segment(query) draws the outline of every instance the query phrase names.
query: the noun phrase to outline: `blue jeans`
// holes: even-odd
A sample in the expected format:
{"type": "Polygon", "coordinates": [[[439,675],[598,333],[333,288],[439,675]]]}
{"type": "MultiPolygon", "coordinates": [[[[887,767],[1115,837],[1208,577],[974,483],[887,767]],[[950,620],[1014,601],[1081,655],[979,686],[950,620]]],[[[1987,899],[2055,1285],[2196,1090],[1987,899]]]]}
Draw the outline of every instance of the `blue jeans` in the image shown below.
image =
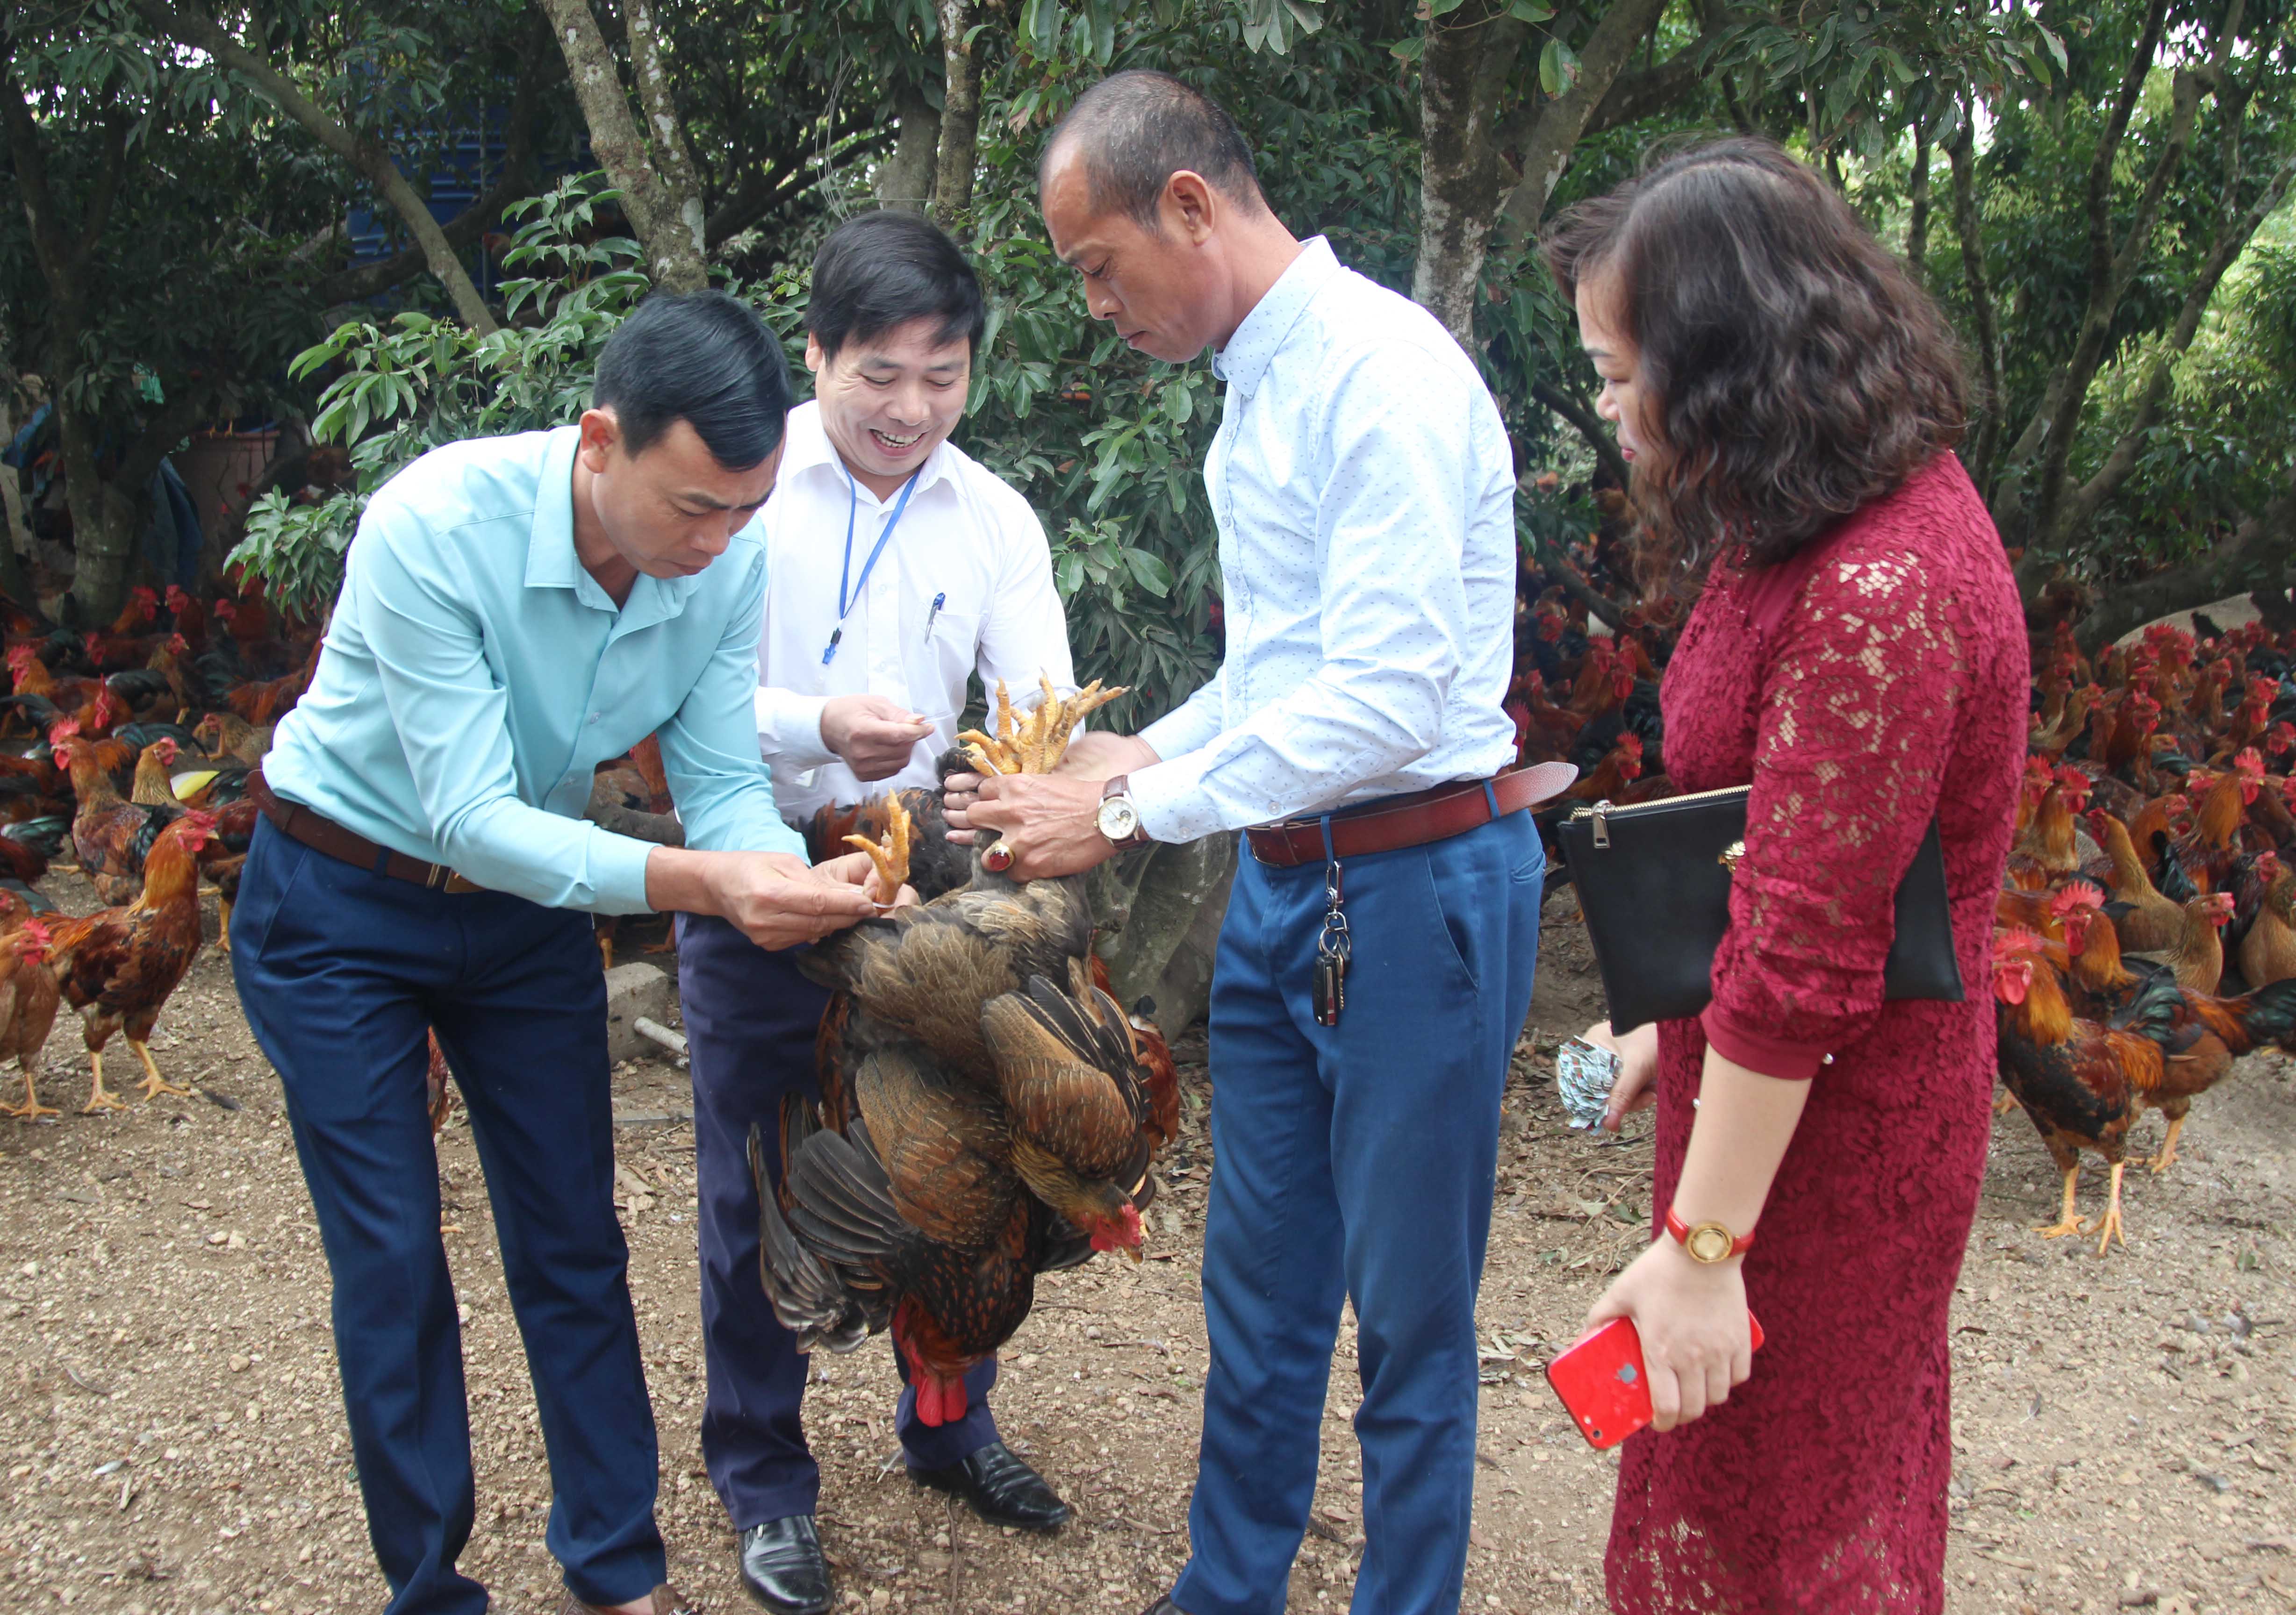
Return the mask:
{"type": "Polygon", "coordinates": [[[1342,887],[1354,947],[1339,1025],[1318,1026],[1310,1010],[1311,978],[1325,906],[1323,865],[1279,869],[1243,854],[1218,944],[1210,1014],[1214,1155],[1202,1281],[1210,1351],[1200,1467],[1190,1513],[1192,1554],[1172,1597],[1190,1615],[1279,1615],[1314,1494],[1328,1373],[1343,1297],[1357,1311],[1365,1546],[1353,1609],[1394,1615],[1456,1611],[1461,1593],[1471,1517],[1479,1379],[1474,1311],[1494,1194],[1501,1093],[1531,996],[1545,860],[1529,813],[1515,813],[1458,838],[1346,862],[1342,887]]]}
{"type": "MultiPolygon", "coordinates": [[[[799,972],[791,951],[767,952],[720,918],[684,915],[677,922],[681,1009],[690,1050],[694,1103],[701,1308],[708,1392],[701,1431],[705,1465],[736,1529],[816,1510],[820,1473],[805,1439],[800,1413],[809,1360],[775,1316],[760,1282],[759,1207],[746,1150],[750,1127],[760,1127],[770,1175],[777,1185],[781,1169],[781,1103],[791,1090],[818,1098],[815,1042],[829,994],[799,972]]],[[[901,1390],[893,1422],[912,1468],[946,1468],[999,1438],[986,1399],[997,1374],[993,1357],[967,1375],[968,1414],[955,1423],[930,1428],[915,1417],[914,1392],[901,1390]]],[[[906,1365],[890,1354],[905,1380],[906,1365]]]]}
{"type": "Polygon", "coordinates": [[[507,1285],[533,1379],[554,1492],[545,1539],[577,1597],[601,1605],[638,1599],[665,1578],[665,1552],[653,1519],[659,1458],[627,1279],[627,1250],[612,1202],[613,1140],[602,974],[589,917],[500,893],[447,894],[350,865],[308,848],[258,822],[233,916],[234,975],[258,1043],[282,1077],[290,1119],[333,1280],[333,1327],[356,1463],[374,1550],[392,1592],[387,1615],[481,1615],[487,1593],[454,1567],[473,1524],[474,1492],[457,1309],[441,1239],[438,1168],[426,1104],[427,1030],[435,1029],[463,1097],[493,1206],[507,1285]]]}

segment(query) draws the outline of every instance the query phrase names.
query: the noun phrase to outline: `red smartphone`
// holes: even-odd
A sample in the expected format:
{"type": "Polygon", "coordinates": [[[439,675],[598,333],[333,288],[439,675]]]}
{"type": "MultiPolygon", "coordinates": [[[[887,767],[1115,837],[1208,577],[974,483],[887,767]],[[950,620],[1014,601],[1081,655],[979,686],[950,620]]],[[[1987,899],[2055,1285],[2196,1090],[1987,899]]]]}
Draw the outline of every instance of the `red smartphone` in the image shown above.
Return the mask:
{"type": "MultiPolygon", "coordinates": [[[[1595,1328],[1554,1358],[1545,1370],[1548,1381],[1591,1446],[1598,1449],[1611,1448],[1652,1422],[1654,1417],[1638,1334],[1630,1319],[1620,1317],[1595,1328]]],[[[1758,1350],[1765,1341],[1762,1328],[1749,1312],[1751,1347],[1758,1350]]]]}

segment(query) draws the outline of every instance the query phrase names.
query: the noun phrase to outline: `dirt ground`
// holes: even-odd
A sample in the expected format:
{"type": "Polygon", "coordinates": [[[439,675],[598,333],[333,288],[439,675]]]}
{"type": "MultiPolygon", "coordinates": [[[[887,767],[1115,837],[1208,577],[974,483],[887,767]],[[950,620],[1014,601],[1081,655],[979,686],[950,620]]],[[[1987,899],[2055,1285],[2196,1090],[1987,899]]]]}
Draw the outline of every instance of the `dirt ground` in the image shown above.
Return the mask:
{"type": "MultiPolygon", "coordinates": [[[[100,1119],[69,1113],[86,1092],[77,1026],[59,1021],[45,1092],[62,1119],[0,1127],[0,1607],[186,1615],[377,1611],[386,1594],[367,1548],[331,1355],[326,1272],[273,1078],[240,1019],[224,957],[206,950],[153,1044],[162,1068],[201,1091],[100,1119]]],[[[2126,1252],[2031,1234],[2054,1210],[2055,1176],[2021,1117],[2001,1127],[1957,1308],[1951,1607],[1972,1611],[2260,1611],[2296,1608],[2296,1353],[2291,1352],[2296,1068],[2276,1054],[2252,1059],[2196,1108],[2178,1166],[2163,1179],[2132,1174],[2126,1252]]],[[[1075,1504],[1077,1522],[1049,1541],[999,1533],[904,1478],[890,1431],[895,1376],[883,1342],[816,1361],[808,1418],[826,1479],[819,1520],[846,1608],[886,1611],[1132,1611],[1168,1587],[1181,1562],[1205,1353],[1196,1287],[1208,1159],[1201,1037],[1183,1040],[1187,1120],[1141,1266],[1103,1260],[1043,1283],[1036,1312],[1008,1348],[996,1402],[1004,1429],[1075,1504]]],[[[1580,1443],[1538,1373],[1611,1271],[1636,1248],[1648,1210],[1648,1121],[1615,1143],[1570,1131],[1552,1093],[1552,1044],[1594,1019],[1595,980],[1566,897],[1550,907],[1541,986],[1509,1093],[1499,1201],[1481,1305],[1486,1366],[1468,1611],[1597,1611],[1613,1462],[1580,1443]]],[[[615,1073],[632,1277],[664,1453],[660,1513],[675,1580],[718,1615],[750,1607],[732,1574],[732,1537],[699,1463],[701,1358],[693,1257],[691,1103],[674,1064],[643,1061],[615,1073]]],[[[441,1139],[449,1249],[463,1299],[480,1506],[463,1568],[488,1584],[504,1615],[555,1615],[557,1577],[541,1542],[550,1485],[471,1137],[458,1113],[441,1139]]],[[[1362,1537],[1349,1338],[1338,1347],[1316,1516],[1291,1586],[1294,1612],[1342,1608],[1362,1537]]],[[[86,888],[60,879],[51,888],[76,913],[93,906],[86,888]]]]}

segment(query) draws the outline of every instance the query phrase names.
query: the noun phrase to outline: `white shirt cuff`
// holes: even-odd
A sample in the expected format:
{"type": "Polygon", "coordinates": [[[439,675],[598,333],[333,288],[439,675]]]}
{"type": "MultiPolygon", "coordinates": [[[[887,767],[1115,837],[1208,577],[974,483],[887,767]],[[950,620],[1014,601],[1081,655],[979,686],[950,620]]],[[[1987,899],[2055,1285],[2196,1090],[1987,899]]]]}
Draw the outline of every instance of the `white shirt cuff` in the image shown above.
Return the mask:
{"type": "Polygon", "coordinates": [[[803,695],[788,690],[761,685],[756,693],[755,709],[761,755],[769,763],[800,769],[817,767],[836,760],[835,754],[823,742],[820,722],[829,698],[803,695]]]}

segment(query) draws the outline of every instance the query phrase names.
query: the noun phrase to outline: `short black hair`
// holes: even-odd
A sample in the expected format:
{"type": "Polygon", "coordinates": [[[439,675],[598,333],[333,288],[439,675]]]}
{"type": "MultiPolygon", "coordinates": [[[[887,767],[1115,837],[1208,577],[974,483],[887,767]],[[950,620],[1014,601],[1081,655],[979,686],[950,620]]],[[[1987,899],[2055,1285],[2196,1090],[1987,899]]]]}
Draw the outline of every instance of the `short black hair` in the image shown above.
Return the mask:
{"type": "Polygon", "coordinates": [[[1039,158],[1039,186],[1054,155],[1071,141],[1080,144],[1093,208],[1101,214],[1119,210],[1152,234],[1160,230],[1160,201],[1172,174],[1191,170],[1250,212],[1267,208],[1249,146],[1234,123],[1219,103],[1171,75],[1137,69],[1111,75],[1085,92],[1056,125],[1039,158]]]}
{"type": "Polygon", "coordinates": [[[816,253],[805,326],[832,358],[849,340],[868,340],[917,319],[939,319],[939,341],[945,344],[962,337],[976,352],[986,325],[986,301],[977,275],[956,242],[923,215],[897,209],[862,213],[834,228],[816,253]]]}
{"type": "Polygon", "coordinates": [[[754,311],[726,293],[713,289],[682,294],[657,291],[646,297],[607,340],[594,378],[592,407],[613,409],[628,453],[641,455],[680,418],[689,422],[721,467],[742,471],[763,463],[782,442],[791,398],[789,373],[781,345],[754,311]]]}

